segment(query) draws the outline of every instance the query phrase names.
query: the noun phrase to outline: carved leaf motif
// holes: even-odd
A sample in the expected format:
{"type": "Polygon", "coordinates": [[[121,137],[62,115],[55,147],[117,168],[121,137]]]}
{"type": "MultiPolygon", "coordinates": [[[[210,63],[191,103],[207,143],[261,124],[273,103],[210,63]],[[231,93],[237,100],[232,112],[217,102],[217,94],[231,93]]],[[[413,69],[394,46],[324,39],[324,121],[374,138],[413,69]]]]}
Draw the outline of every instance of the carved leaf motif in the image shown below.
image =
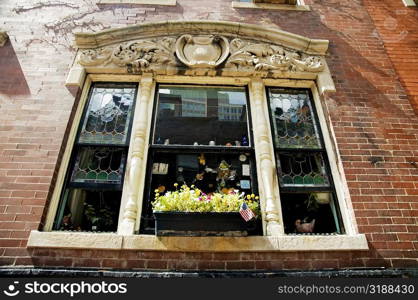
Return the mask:
{"type": "Polygon", "coordinates": [[[114,53],[115,63],[121,65],[125,65],[131,68],[135,73],[141,70],[149,67],[151,63],[174,63],[173,50],[174,39],[166,38],[158,41],[145,41],[135,42],[128,45],[123,49],[117,53],[114,53]]]}
{"type": "Polygon", "coordinates": [[[244,46],[248,43],[240,39],[235,39],[231,41],[230,44],[231,53],[234,53],[238,51],[244,47],[244,46]]]}
{"type": "Polygon", "coordinates": [[[115,50],[112,55],[112,62],[116,64],[116,65],[123,66],[128,65],[126,64],[131,63],[138,59],[142,56],[140,52],[139,53],[133,44],[130,44],[126,46],[121,45],[115,49],[115,50]]]}
{"type": "Polygon", "coordinates": [[[111,62],[122,67],[128,67],[129,70],[138,71],[141,69],[148,68],[151,63],[170,64],[175,64],[175,61],[173,53],[175,39],[169,38],[165,38],[160,40],[146,40],[133,42],[126,44],[121,44],[115,48],[107,47],[108,48],[92,49],[86,50],[81,53],[79,63],[86,66],[92,66],[106,64],[111,62]]]}
{"type": "Polygon", "coordinates": [[[250,66],[254,64],[254,58],[251,54],[247,52],[243,52],[239,51],[239,52],[232,55],[231,56],[228,61],[227,66],[231,65],[232,64],[244,66],[250,66]]]}
{"type": "Polygon", "coordinates": [[[112,52],[112,48],[100,48],[98,49],[91,49],[82,51],[80,56],[79,63],[84,66],[92,66],[102,64],[107,65],[110,61],[111,56],[112,52]]]}
{"type": "Polygon", "coordinates": [[[324,66],[321,61],[320,57],[310,56],[304,55],[292,50],[288,50],[276,45],[272,45],[260,43],[253,43],[239,39],[235,39],[230,42],[231,55],[227,62],[226,66],[229,67],[233,65],[240,66],[254,66],[254,71],[266,71],[275,70],[291,72],[319,72],[323,70],[324,66]]]}

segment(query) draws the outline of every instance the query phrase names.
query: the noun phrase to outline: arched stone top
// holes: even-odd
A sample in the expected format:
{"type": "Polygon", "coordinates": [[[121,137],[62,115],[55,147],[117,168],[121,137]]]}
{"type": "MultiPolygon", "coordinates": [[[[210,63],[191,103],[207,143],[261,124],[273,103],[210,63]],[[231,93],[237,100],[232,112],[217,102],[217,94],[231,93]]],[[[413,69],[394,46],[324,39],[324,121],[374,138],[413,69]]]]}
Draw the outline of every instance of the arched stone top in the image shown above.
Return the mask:
{"type": "Polygon", "coordinates": [[[334,86],[326,63],[325,56],[329,44],[327,40],[312,39],[291,33],[275,29],[270,29],[262,26],[231,22],[207,21],[169,21],[137,25],[94,33],[76,33],[75,38],[78,49],[77,57],[67,80],[67,86],[79,86],[87,73],[136,74],[207,76],[277,78],[302,79],[317,80],[321,93],[326,90],[334,90],[334,86]]]}
{"type": "Polygon", "coordinates": [[[91,49],[140,39],[173,36],[179,36],[184,34],[199,35],[218,35],[233,38],[249,39],[279,45],[309,54],[316,55],[325,55],[329,44],[328,40],[312,39],[288,32],[276,29],[271,29],[264,26],[232,22],[210,21],[168,21],[164,22],[154,22],[114,29],[106,30],[95,33],[75,33],[76,46],[80,49],[91,49]]]}

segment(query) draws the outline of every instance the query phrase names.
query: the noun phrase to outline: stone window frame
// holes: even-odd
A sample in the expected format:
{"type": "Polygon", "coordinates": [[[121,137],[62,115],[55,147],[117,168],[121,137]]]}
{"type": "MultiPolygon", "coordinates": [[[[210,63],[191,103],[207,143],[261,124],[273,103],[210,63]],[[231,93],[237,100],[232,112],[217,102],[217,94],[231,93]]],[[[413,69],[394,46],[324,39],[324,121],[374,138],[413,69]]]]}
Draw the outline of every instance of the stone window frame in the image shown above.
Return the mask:
{"type": "MultiPolygon", "coordinates": [[[[277,45],[284,45],[291,55],[294,47],[305,53],[317,53],[324,56],[329,41],[313,40],[278,30],[265,29],[259,26],[226,22],[189,21],[185,22],[164,22],[139,25],[93,34],[76,34],[76,42],[86,50],[80,51],[69,73],[66,84],[69,90],[80,98],[56,180],[56,184],[49,206],[43,231],[31,231],[27,247],[33,248],[114,249],[153,250],[160,251],[295,251],[368,250],[366,235],[358,233],[342,165],[323,98],[322,93],[336,91],[324,57],[317,61],[321,66],[318,70],[312,63],[312,57],[305,55],[308,65],[292,66],[296,71],[274,76],[267,72],[255,72],[253,64],[248,69],[237,67],[237,71],[225,71],[220,75],[210,69],[215,65],[222,65],[223,61],[200,63],[200,69],[193,68],[193,64],[178,47],[184,47],[183,37],[189,40],[206,32],[251,38],[260,47],[266,47],[266,36],[277,45]],[[161,237],[134,234],[139,229],[145,179],[145,168],[147,155],[156,83],[173,84],[194,84],[248,86],[253,126],[258,181],[263,219],[263,236],[235,237],[161,237]],[[78,126],[91,84],[95,82],[138,82],[139,86],[131,137],[117,233],[59,232],[51,231],[78,126]],[[318,115],[331,168],[346,233],[342,235],[285,235],[282,222],[278,185],[267,104],[266,86],[275,87],[306,88],[311,89],[318,115]],[[167,68],[168,63],[153,65],[153,60],[142,60],[140,65],[109,66],[108,45],[130,45],[130,41],[140,38],[149,38],[150,30],[161,37],[165,46],[167,33],[177,36],[176,53],[186,70],[179,73],[176,68],[167,68]],[[126,74],[134,67],[139,68],[137,74],[126,74]]],[[[223,60],[232,58],[236,54],[225,43],[219,47],[233,54],[222,56],[223,60]]],[[[235,47],[245,45],[245,40],[232,43],[235,47]]],[[[267,64],[259,68],[270,68],[275,66],[267,64]]],[[[226,38],[219,38],[218,43],[226,42],[226,38]]],[[[151,40],[145,40],[147,46],[151,40]]]]}
{"type": "Polygon", "coordinates": [[[242,2],[238,0],[236,1],[232,1],[231,6],[235,9],[257,9],[278,10],[282,10],[305,11],[310,11],[310,6],[305,4],[304,0],[296,0],[296,4],[287,4],[269,3],[268,1],[264,2],[265,1],[257,1],[253,0],[248,2],[242,2]]]}

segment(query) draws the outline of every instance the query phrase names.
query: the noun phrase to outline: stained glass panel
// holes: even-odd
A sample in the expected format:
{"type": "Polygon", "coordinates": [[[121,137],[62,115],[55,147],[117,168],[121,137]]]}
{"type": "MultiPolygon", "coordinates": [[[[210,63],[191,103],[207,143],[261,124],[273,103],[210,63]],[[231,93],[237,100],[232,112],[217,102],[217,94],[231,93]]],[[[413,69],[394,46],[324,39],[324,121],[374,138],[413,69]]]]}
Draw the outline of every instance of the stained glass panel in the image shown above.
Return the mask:
{"type": "Polygon", "coordinates": [[[99,147],[82,147],[77,154],[71,178],[71,182],[78,183],[97,183],[120,184],[122,179],[123,168],[126,158],[125,150],[121,148],[99,147]]]}
{"type": "Polygon", "coordinates": [[[154,144],[186,145],[235,146],[249,146],[247,116],[247,102],[245,88],[201,87],[189,87],[161,85],[158,92],[158,97],[157,116],[155,124],[154,144]]]}
{"type": "Polygon", "coordinates": [[[289,187],[293,186],[298,187],[307,187],[311,186],[320,187],[322,186],[326,187],[330,186],[329,178],[326,172],[324,159],[321,153],[286,152],[280,152],[278,162],[280,177],[280,185],[284,187],[289,187]]]}
{"type": "Polygon", "coordinates": [[[317,149],[321,148],[320,138],[319,138],[317,125],[313,116],[312,106],[309,94],[307,90],[269,89],[270,103],[274,133],[275,145],[279,148],[304,148],[317,149]]]}
{"type": "Polygon", "coordinates": [[[124,86],[94,87],[91,93],[87,109],[79,138],[79,143],[110,144],[115,144],[117,145],[126,144],[127,135],[132,112],[132,108],[135,96],[135,87],[131,85],[124,86]]]}

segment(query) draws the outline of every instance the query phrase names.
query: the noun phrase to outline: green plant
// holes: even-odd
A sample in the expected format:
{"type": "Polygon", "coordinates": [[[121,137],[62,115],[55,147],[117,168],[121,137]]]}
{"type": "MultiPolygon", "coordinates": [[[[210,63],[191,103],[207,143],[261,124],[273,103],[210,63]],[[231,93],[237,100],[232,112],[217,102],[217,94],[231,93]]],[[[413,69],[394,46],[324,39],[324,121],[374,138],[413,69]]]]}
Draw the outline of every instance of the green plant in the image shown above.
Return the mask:
{"type": "Polygon", "coordinates": [[[162,195],[161,196],[158,189],[155,190],[155,201],[152,203],[153,207],[153,211],[157,211],[161,212],[166,211],[191,212],[238,212],[244,201],[245,201],[249,208],[253,211],[255,215],[259,215],[259,206],[258,197],[253,194],[245,195],[245,193],[241,193],[237,190],[233,190],[227,193],[219,193],[219,192],[208,194],[203,193],[202,191],[194,186],[188,187],[187,185],[183,185],[177,190],[178,184],[174,184],[176,191],[169,191],[162,195]]]}
{"type": "Polygon", "coordinates": [[[99,209],[98,213],[93,205],[89,204],[85,204],[85,208],[84,213],[87,219],[91,224],[93,226],[99,226],[105,228],[112,225],[113,223],[113,214],[110,208],[109,207],[99,208],[99,209]]]}

